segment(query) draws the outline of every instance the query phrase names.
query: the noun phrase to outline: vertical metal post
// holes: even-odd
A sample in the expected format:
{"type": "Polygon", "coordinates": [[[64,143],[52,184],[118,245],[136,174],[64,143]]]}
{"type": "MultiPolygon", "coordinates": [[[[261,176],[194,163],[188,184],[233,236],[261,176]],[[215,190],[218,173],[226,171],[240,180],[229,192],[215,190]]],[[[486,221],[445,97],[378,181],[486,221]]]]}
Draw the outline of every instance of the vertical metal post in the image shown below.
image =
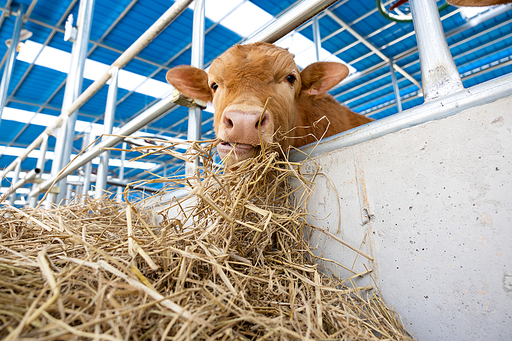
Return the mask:
{"type": "Polygon", "coordinates": [[[390,59],[390,71],[392,82],[394,92],[397,106],[398,113],[402,111],[402,106],[400,94],[396,76],[394,67],[394,63],[392,59],[390,59]]]}
{"type": "MultiPolygon", "coordinates": [[[[204,46],[205,24],[205,0],[196,0],[194,9],[193,24],[192,46],[191,49],[191,65],[202,69],[204,66],[204,46]]],[[[189,108],[189,115],[187,139],[190,141],[199,141],[201,137],[202,109],[195,105],[194,105],[189,108]]],[[[186,175],[190,175],[195,174],[199,163],[198,158],[192,163],[186,163],[186,175]]]]}
{"type": "MultiPolygon", "coordinates": [[[[44,168],[46,160],[46,155],[48,144],[48,135],[44,135],[39,150],[39,155],[36,167],[42,171],[38,174],[37,174],[33,185],[32,190],[36,189],[38,184],[38,180],[41,179],[42,175],[44,172],[44,168]]],[[[37,203],[38,198],[38,194],[37,196],[33,196],[29,197],[29,204],[31,207],[35,207],[37,203]]]]}
{"type": "Polygon", "coordinates": [[[320,61],[321,41],[321,40],[318,16],[313,17],[313,24],[312,22],[313,30],[313,34],[315,47],[316,57],[316,61],[320,61]]]}
{"type": "MultiPolygon", "coordinates": [[[[21,169],[21,161],[17,163],[15,168],[14,173],[12,180],[12,184],[14,185],[15,184],[19,181],[19,176],[21,169]]],[[[16,191],[15,191],[10,195],[9,199],[9,203],[11,206],[14,205],[15,200],[16,196],[16,191]]]]}
{"type": "MultiPolygon", "coordinates": [[[[92,162],[88,162],[85,166],[83,170],[84,170],[84,178],[83,180],[82,195],[87,197],[89,189],[90,185],[90,178],[92,171],[92,162]]],[[[94,141],[94,137],[96,137],[91,133],[84,133],[82,145],[82,150],[84,149],[88,146],[94,141]]]]}
{"type": "Polygon", "coordinates": [[[2,116],[4,107],[5,107],[10,80],[14,67],[16,58],[17,49],[20,39],[20,34],[23,27],[23,23],[24,5],[20,5],[17,13],[12,40],[9,48],[7,52],[7,57],[2,78],[0,86],[0,122],[2,116]]]}
{"type": "MultiPolygon", "coordinates": [[[[65,113],[78,96],[81,91],[83,77],[83,73],[87,52],[94,4],[94,0],[81,0],[80,5],[77,22],[78,29],[76,41],[73,45],[71,58],[70,69],[67,78],[62,108],[62,112],[65,113]]],[[[68,162],[71,154],[75,131],[75,127],[77,112],[69,116],[65,115],[65,119],[58,133],[52,166],[52,176],[56,176],[68,162]]],[[[61,189],[59,193],[50,195],[50,201],[54,203],[59,202],[64,198],[67,192],[66,179],[62,179],[57,186],[61,189]]]]}
{"type": "MultiPolygon", "coordinates": [[[[106,110],[104,116],[104,134],[112,134],[116,108],[118,84],[118,68],[116,66],[110,70],[111,77],[107,97],[106,110]]],[[[110,151],[104,151],[100,156],[100,161],[97,174],[95,194],[95,198],[101,198],[105,191],[109,167],[110,151]]],[[[103,136],[101,141],[105,141],[109,137],[103,136]]]]}
{"type": "MultiPolygon", "coordinates": [[[[121,153],[121,164],[119,172],[119,180],[122,181],[124,180],[124,172],[126,155],[127,143],[123,141],[122,147],[123,151],[121,153]]],[[[123,200],[123,188],[119,186],[117,188],[116,201],[118,202],[122,202],[123,200]]]]}
{"type": "Polygon", "coordinates": [[[422,88],[425,102],[463,89],[462,82],[457,68],[454,62],[448,47],[440,19],[436,1],[430,0],[410,0],[410,5],[416,36],[421,66],[422,88]]]}

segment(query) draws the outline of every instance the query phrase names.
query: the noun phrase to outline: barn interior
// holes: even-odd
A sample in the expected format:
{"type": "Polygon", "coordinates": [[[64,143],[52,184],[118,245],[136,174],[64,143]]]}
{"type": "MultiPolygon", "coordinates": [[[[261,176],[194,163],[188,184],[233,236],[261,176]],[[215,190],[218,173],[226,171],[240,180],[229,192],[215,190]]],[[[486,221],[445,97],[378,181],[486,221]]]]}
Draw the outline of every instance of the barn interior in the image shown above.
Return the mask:
{"type": "MultiPolygon", "coordinates": [[[[68,158],[72,159],[112,125],[112,134],[126,135],[124,128],[156,107],[172,94],[173,88],[165,80],[166,71],[177,65],[191,64],[196,43],[204,55],[200,65],[205,68],[233,44],[248,42],[271,25],[285,20],[308,0],[205,0],[204,5],[204,31],[198,9],[194,17],[196,2],[188,1],[185,9],[144,48],[118,70],[116,93],[112,90],[115,101],[108,101],[110,84],[96,86],[119,58],[177,2],[141,0],[94,1],[88,0],[1,0],[0,5],[0,50],[3,75],[1,87],[0,166],[2,170],[1,194],[8,195],[12,184],[24,179],[10,199],[11,204],[18,206],[32,205],[45,194],[43,190],[34,192],[37,184],[52,178],[66,165],[66,145],[68,158]],[[72,76],[77,84],[74,98],[91,88],[96,88],[93,96],[79,106],[74,117],[69,120],[67,141],[58,142],[61,129],[54,126],[73,101],[71,91],[65,93],[72,76]],[[77,70],[72,54],[84,56],[83,76],[69,71],[77,70]],[[84,36],[85,42],[80,49],[77,42],[84,36]],[[10,48],[13,41],[19,41],[17,48],[10,48]],[[112,119],[105,117],[110,111],[112,119]]],[[[409,17],[409,3],[392,10],[393,1],[315,1],[308,20],[288,29],[275,43],[294,52],[297,65],[302,68],[318,60],[341,61],[350,66],[351,74],[330,92],[341,103],[356,112],[380,120],[424,103],[419,55],[414,27],[409,17]]],[[[462,8],[449,5],[443,0],[437,2],[446,40],[465,88],[480,84],[512,72],[512,9],[510,5],[475,8],[462,8]]],[[[107,190],[113,195],[127,183],[156,177],[186,174],[184,161],[165,154],[150,155],[139,161],[129,161],[140,153],[112,150],[108,158],[108,172],[99,170],[99,156],[71,173],[61,185],[61,192],[50,199],[54,203],[78,193],[101,195],[107,190]],[[103,174],[109,178],[106,183],[101,180],[103,174]]],[[[151,138],[176,142],[191,139],[188,130],[193,123],[187,106],[176,105],[156,115],[130,135],[134,138],[119,141],[111,147],[120,148],[155,143],[151,138]]],[[[212,108],[208,106],[202,112],[195,131],[202,141],[215,139],[212,108]]],[[[160,189],[162,184],[147,184],[143,190],[150,192],[160,189]]]]}

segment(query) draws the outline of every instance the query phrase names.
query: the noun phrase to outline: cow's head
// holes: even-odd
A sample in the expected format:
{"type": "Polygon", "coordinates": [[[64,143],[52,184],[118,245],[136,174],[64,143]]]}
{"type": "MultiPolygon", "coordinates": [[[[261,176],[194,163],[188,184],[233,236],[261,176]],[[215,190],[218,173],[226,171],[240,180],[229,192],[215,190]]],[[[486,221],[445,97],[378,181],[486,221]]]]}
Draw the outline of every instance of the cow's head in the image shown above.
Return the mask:
{"type": "Polygon", "coordinates": [[[294,56],[285,49],[266,43],[257,43],[248,45],[236,45],[214,60],[209,69],[208,75],[204,70],[188,66],[179,66],[167,71],[167,81],[183,94],[189,97],[212,103],[215,110],[214,119],[214,127],[217,136],[221,141],[216,150],[223,159],[229,155],[227,163],[231,164],[252,157],[261,145],[278,141],[284,150],[291,144],[285,137],[292,137],[297,120],[297,101],[299,97],[325,93],[348,75],[348,68],[341,63],[321,62],[312,64],[300,72],[294,61],[294,56]],[[263,113],[264,105],[271,98],[267,110],[263,113]]]}

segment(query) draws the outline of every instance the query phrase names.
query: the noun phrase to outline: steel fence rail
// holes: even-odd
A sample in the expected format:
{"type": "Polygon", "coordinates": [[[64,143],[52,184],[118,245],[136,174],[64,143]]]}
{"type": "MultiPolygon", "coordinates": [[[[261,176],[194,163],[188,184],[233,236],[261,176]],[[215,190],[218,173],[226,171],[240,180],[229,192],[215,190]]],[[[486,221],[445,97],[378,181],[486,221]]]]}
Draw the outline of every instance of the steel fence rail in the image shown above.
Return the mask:
{"type": "Polygon", "coordinates": [[[51,135],[53,129],[60,127],[64,120],[65,116],[71,115],[83,105],[98,91],[103,87],[110,78],[110,69],[116,67],[121,69],[125,66],[141,51],[160,33],[185,10],[191,4],[193,0],[178,0],[142,35],[112,64],[108,71],[103,74],[86,89],[70,106],[66,112],[57,117],[53,124],[46,129],[40,136],[36,138],[32,144],[27,147],[26,151],[5,169],[0,177],[0,180],[5,178],[9,171],[13,170],[17,164],[25,159],[31,151],[38,147],[43,140],[43,135],[51,135]]]}
{"type": "MultiPolygon", "coordinates": [[[[123,136],[128,136],[176,106],[175,102],[177,99],[174,95],[170,95],[161,100],[122,127],[117,132],[118,136],[109,138],[92,147],[90,151],[85,153],[78,157],[70,164],[58,176],[53,176],[39,185],[29,193],[29,197],[34,197],[47,190],[51,187],[53,183],[71,174],[77,169],[101,154],[104,148],[110,148],[123,141],[123,136]]],[[[336,1],[337,0],[321,0],[309,1],[303,1],[282,15],[251,38],[261,41],[273,42],[299,26],[306,21],[336,1]]],[[[149,31],[159,32],[166,27],[161,22],[161,18],[119,58],[113,63],[111,67],[124,67],[130,60],[128,56],[132,56],[137,53],[149,43],[157,35],[147,35],[149,31]]],[[[107,72],[102,78],[97,80],[85,91],[78,98],[72,105],[68,112],[78,109],[91,96],[95,93],[97,87],[96,83],[103,85],[108,81],[111,75],[107,72]]],[[[178,2],[172,6],[179,8],[174,11],[176,16],[184,10],[192,1],[182,1],[180,6],[176,6],[178,2]],[[180,8],[181,12],[177,13],[180,8]]],[[[171,11],[172,8],[161,17],[164,17],[171,11]]]]}

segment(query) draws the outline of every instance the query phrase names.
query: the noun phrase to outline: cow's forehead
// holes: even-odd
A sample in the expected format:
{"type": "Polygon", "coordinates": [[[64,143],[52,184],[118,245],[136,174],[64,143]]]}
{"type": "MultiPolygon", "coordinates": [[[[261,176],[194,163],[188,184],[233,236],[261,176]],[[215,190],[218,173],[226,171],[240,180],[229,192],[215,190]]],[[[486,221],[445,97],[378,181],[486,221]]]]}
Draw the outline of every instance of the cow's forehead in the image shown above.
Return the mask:
{"type": "Polygon", "coordinates": [[[270,76],[275,76],[280,73],[288,73],[292,70],[299,71],[294,61],[294,56],[287,50],[268,43],[256,43],[247,45],[236,45],[229,49],[215,60],[211,65],[209,73],[221,77],[225,77],[230,73],[236,70],[240,71],[244,70],[248,75],[253,74],[267,74],[270,76]]]}

